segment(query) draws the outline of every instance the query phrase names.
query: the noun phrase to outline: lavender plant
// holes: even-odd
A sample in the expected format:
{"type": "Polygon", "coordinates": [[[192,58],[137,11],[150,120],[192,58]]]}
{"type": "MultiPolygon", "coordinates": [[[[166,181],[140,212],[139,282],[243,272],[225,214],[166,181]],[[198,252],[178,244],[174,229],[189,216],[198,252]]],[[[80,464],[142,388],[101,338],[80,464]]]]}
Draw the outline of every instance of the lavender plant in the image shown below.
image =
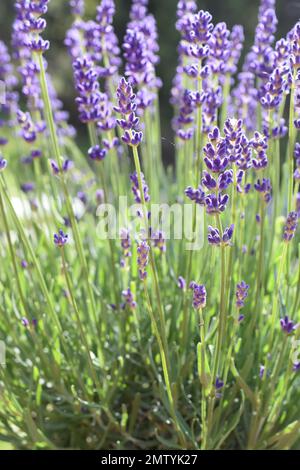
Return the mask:
{"type": "Polygon", "coordinates": [[[86,18],[84,1],[69,0],[71,23],[64,42],[74,80],[74,97],[78,110],[78,120],[86,129],[88,146],[81,145],[52,83],[46,57],[51,44],[46,38],[49,0],[16,0],[11,46],[0,41],[0,81],[6,84],[6,97],[1,109],[0,144],[0,225],[1,248],[0,293],[0,338],[6,345],[6,367],[0,366],[0,439],[19,449],[277,449],[300,449],[299,382],[300,358],[300,240],[297,226],[300,215],[300,143],[297,138],[300,125],[300,22],[284,38],[276,38],[275,0],[261,0],[253,45],[241,64],[244,35],[242,26],[236,25],[230,31],[224,22],[215,24],[210,13],[199,9],[194,0],[178,0],[176,28],[180,34],[178,63],[171,93],[174,116],[175,165],[169,169],[164,166],[161,145],[159,90],[163,85],[156,72],[159,57],[158,34],[155,18],[148,11],[148,0],[133,0],[125,36],[120,47],[114,27],[115,1],[101,0],[93,18],[86,18]],[[159,204],[159,216],[153,217],[159,204]]]}

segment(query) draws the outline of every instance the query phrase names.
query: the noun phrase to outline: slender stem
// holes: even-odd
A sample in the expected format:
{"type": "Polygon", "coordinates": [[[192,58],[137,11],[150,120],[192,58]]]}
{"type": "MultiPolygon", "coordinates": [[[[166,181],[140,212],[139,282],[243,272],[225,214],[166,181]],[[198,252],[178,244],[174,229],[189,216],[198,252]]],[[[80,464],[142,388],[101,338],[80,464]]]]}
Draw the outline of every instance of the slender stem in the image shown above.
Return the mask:
{"type": "Polygon", "coordinates": [[[68,293],[70,297],[74,312],[75,312],[76,320],[82,342],[86,351],[90,372],[95,386],[100,393],[101,388],[99,380],[95,371],[91,356],[90,350],[86,336],[81,322],[80,315],[76,301],[74,296],[73,289],[67,267],[64,249],[62,246],[61,250],[61,254],[63,269],[64,276],[67,284],[68,289],[68,293]]]}
{"type": "Polygon", "coordinates": [[[228,101],[230,90],[231,80],[231,76],[232,75],[228,74],[226,76],[224,85],[223,90],[223,101],[221,110],[220,125],[220,129],[223,129],[224,125],[225,122],[227,118],[228,108],[228,101]]]}
{"type": "Polygon", "coordinates": [[[294,124],[295,112],[295,72],[294,75],[291,87],[290,98],[289,121],[289,125],[288,148],[288,167],[289,171],[288,184],[288,212],[292,211],[293,201],[293,195],[294,173],[294,150],[296,135],[294,124]]]}
{"type": "Polygon", "coordinates": [[[205,332],[205,326],[202,309],[199,309],[199,323],[200,321],[199,329],[199,333],[201,344],[200,358],[198,357],[198,373],[201,385],[201,392],[202,390],[201,399],[201,418],[202,426],[201,445],[201,449],[204,450],[206,449],[207,441],[207,424],[206,407],[207,409],[206,402],[206,384],[207,380],[206,373],[206,355],[205,332]]]}
{"type": "MultiPolygon", "coordinates": [[[[264,275],[264,249],[265,245],[264,240],[264,236],[265,214],[265,204],[263,198],[261,198],[260,203],[260,230],[259,251],[257,276],[256,291],[255,318],[258,313],[258,308],[261,302],[263,293],[264,275]]],[[[253,318],[254,320],[254,315],[253,318]]]]}
{"type": "MultiPolygon", "coordinates": [[[[57,164],[60,169],[62,186],[65,198],[68,215],[69,216],[76,246],[84,276],[83,276],[86,283],[89,302],[95,324],[98,329],[99,325],[99,320],[97,314],[93,290],[89,278],[89,272],[85,256],[84,257],[83,247],[76,219],[70,198],[67,185],[64,174],[62,170],[61,154],[51,104],[42,54],[38,52],[37,56],[40,73],[39,72],[42,95],[45,109],[45,113],[51,141],[57,164]]],[[[100,360],[103,366],[103,355],[100,336],[98,339],[100,360]]]]}
{"type": "Polygon", "coordinates": [[[143,282],[144,287],[144,291],[149,314],[154,331],[158,344],[160,352],[165,383],[166,385],[167,393],[170,405],[170,410],[176,429],[181,445],[186,449],[186,440],[184,435],[179,424],[176,412],[176,409],[173,397],[169,372],[169,368],[167,362],[166,352],[164,346],[155,317],[152,307],[148,291],[146,281],[143,282]]]}
{"type": "MultiPolygon", "coordinates": [[[[226,327],[226,267],[225,246],[221,245],[221,269],[220,292],[220,313],[218,325],[217,338],[217,342],[216,347],[214,352],[213,367],[211,382],[211,396],[213,393],[217,375],[219,371],[222,349],[225,337],[226,327]]],[[[213,417],[213,411],[215,400],[216,399],[212,395],[209,404],[207,432],[209,437],[211,432],[213,417]]],[[[220,215],[218,215],[217,220],[220,235],[221,239],[223,235],[222,223],[221,222],[220,215]]]]}
{"type": "MultiPolygon", "coordinates": [[[[212,378],[212,385],[214,386],[215,381],[218,373],[220,363],[222,344],[223,346],[225,332],[226,328],[226,271],[225,246],[221,245],[221,273],[220,296],[220,314],[218,327],[217,342],[215,353],[213,369],[212,378]]],[[[223,233],[220,215],[217,216],[217,221],[221,239],[223,234],[223,233]]]]}
{"type": "Polygon", "coordinates": [[[233,245],[229,253],[227,276],[226,289],[228,298],[227,303],[228,305],[230,300],[230,295],[231,285],[234,275],[234,245],[236,229],[237,206],[237,196],[236,198],[237,191],[236,170],[236,166],[234,163],[233,170],[233,175],[232,196],[231,217],[232,223],[235,229],[233,233],[232,241],[233,245]]]}
{"type": "Polygon", "coordinates": [[[25,314],[26,316],[27,308],[24,295],[22,290],[16,258],[16,257],[11,238],[10,233],[8,222],[4,206],[2,195],[0,190],[0,202],[1,212],[3,219],[10,253],[13,265],[13,269],[15,274],[17,284],[17,288],[19,293],[20,298],[23,312],[24,316],[25,314]]]}
{"type": "Polygon", "coordinates": [[[281,281],[282,276],[286,260],[288,243],[284,243],[283,246],[282,253],[280,259],[279,269],[278,271],[276,285],[273,297],[272,309],[271,322],[270,339],[269,344],[272,345],[273,343],[275,329],[279,306],[279,300],[278,298],[280,289],[281,281]]]}
{"type": "MultiPolygon", "coordinates": [[[[158,278],[153,252],[151,244],[150,245],[150,253],[149,251],[150,264],[155,290],[157,300],[159,317],[162,330],[162,336],[164,344],[167,351],[167,345],[165,321],[164,313],[162,304],[158,278]]],[[[148,212],[145,200],[144,194],[141,174],[141,170],[139,158],[137,147],[133,147],[133,153],[136,171],[138,180],[140,195],[142,203],[143,209],[143,214],[145,226],[146,233],[148,238],[148,212]]]]}
{"type": "MultiPolygon", "coordinates": [[[[201,173],[202,162],[201,157],[201,151],[202,129],[202,106],[198,105],[197,109],[196,128],[196,133],[195,152],[195,156],[196,170],[195,174],[196,180],[196,186],[197,184],[198,186],[201,173]]],[[[198,76],[198,93],[201,94],[202,90],[202,80],[201,76],[198,76]]],[[[202,63],[200,59],[199,69],[201,69],[202,63]]]]}
{"type": "MultiPolygon", "coordinates": [[[[116,269],[114,250],[113,241],[110,236],[108,237],[109,245],[112,271],[114,282],[113,291],[114,289],[115,301],[118,305],[119,295],[119,282],[116,269]]],[[[105,177],[103,173],[103,169],[102,164],[104,162],[99,162],[99,171],[101,183],[103,189],[105,202],[108,202],[108,192],[105,177]]],[[[97,145],[97,138],[96,131],[94,123],[89,123],[88,128],[91,145],[93,146],[97,145]]]]}

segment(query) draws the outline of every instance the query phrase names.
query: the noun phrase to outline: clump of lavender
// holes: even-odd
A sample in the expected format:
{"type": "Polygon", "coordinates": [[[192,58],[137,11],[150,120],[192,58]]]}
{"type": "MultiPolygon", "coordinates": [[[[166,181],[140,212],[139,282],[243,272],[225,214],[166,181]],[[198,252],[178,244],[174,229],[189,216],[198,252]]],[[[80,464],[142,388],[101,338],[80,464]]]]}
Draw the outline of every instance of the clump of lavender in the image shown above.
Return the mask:
{"type": "MultiPolygon", "coordinates": [[[[159,447],[163,441],[178,449],[262,448],[294,448],[298,447],[297,379],[300,363],[293,353],[298,334],[299,290],[298,218],[300,214],[300,146],[297,132],[300,128],[300,22],[283,38],[275,38],[277,24],[275,0],[261,0],[254,42],[241,69],[239,63],[244,38],[243,27],[236,25],[230,30],[225,22],[214,23],[210,13],[199,9],[195,0],[177,1],[178,61],[171,96],[174,112],[176,172],[165,172],[160,160],[159,88],[163,85],[156,72],[159,61],[158,28],[145,0],[133,0],[121,49],[114,29],[115,1],[99,0],[95,16],[91,18],[83,0],[68,1],[72,24],[64,39],[72,64],[79,120],[86,125],[90,142],[84,159],[75,139],[75,129],[68,125],[68,115],[54,89],[45,56],[50,42],[44,38],[48,0],[16,0],[12,37],[12,56],[0,40],[0,81],[6,84],[6,102],[1,106],[0,145],[6,148],[0,158],[1,291],[3,295],[0,335],[7,338],[7,363],[0,382],[1,434],[15,448],[64,448],[71,444],[81,449],[99,447],[98,435],[104,435],[101,446],[116,443],[159,447]],[[136,233],[133,224],[125,222],[117,244],[118,221],[109,228],[109,242],[104,244],[96,206],[131,190],[145,226],[136,233]],[[152,201],[176,201],[170,224],[190,223],[199,242],[204,241],[201,251],[185,249],[185,230],[181,240],[171,237],[166,253],[166,235],[156,223],[152,201]],[[72,229],[72,246],[65,252],[70,239],[64,228],[52,236],[61,257],[50,256],[42,233],[51,234],[53,226],[59,220],[72,229]],[[34,432],[28,432],[28,421],[20,416],[15,433],[16,404],[34,418],[34,432]],[[182,196],[185,187],[185,197],[193,203],[192,218],[186,215],[182,196]],[[245,306],[251,314],[248,323],[239,329],[245,306]],[[203,231],[197,231],[199,210],[203,209],[203,231]],[[65,433],[51,432],[60,428],[63,411],[65,433]],[[288,214],[281,234],[280,227],[283,213],[288,214]],[[132,414],[127,426],[128,405],[132,414]],[[252,288],[242,279],[251,279],[252,288]],[[77,397],[75,407],[70,397],[77,397]],[[202,284],[190,280],[203,279],[202,284]]],[[[119,209],[125,220],[132,210],[123,208],[119,209]]]]}

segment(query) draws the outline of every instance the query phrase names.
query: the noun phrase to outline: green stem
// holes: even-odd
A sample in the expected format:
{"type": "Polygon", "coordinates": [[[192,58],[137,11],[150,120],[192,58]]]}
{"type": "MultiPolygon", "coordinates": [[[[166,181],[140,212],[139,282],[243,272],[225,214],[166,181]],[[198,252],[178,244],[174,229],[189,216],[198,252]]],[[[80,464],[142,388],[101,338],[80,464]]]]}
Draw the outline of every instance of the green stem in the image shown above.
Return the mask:
{"type": "Polygon", "coordinates": [[[199,333],[201,344],[200,359],[198,356],[198,373],[201,385],[201,392],[202,390],[201,399],[201,416],[202,426],[201,445],[201,449],[205,451],[207,444],[207,420],[206,411],[207,407],[206,400],[206,387],[207,383],[206,368],[206,355],[205,332],[205,326],[202,309],[199,309],[199,318],[200,324],[199,329],[199,333]]]}
{"type": "Polygon", "coordinates": [[[276,325],[276,321],[278,320],[277,315],[278,317],[279,301],[279,295],[281,280],[283,273],[287,254],[287,250],[288,244],[284,242],[282,252],[280,259],[279,269],[278,271],[276,285],[275,290],[273,294],[273,298],[272,309],[271,320],[270,339],[269,344],[272,345],[273,343],[274,336],[276,325]]]}
{"type": "Polygon", "coordinates": [[[288,167],[289,171],[288,186],[288,213],[291,212],[293,204],[293,195],[294,173],[294,150],[296,137],[296,133],[294,125],[295,111],[295,72],[294,75],[291,88],[290,97],[289,122],[288,150],[288,167]]]}
{"type": "Polygon", "coordinates": [[[169,370],[165,348],[159,330],[152,307],[148,291],[146,281],[143,282],[144,287],[144,291],[149,314],[155,335],[156,336],[160,352],[161,359],[164,377],[169,402],[170,406],[170,411],[178,434],[179,440],[184,449],[186,447],[186,440],[183,432],[182,431],[177,417],[175,404],[174,402],[171,384],[169,370]]]}
{"type": "MultiPolygon", "coordinates": [[[[119,297],[119,281],[116,270],[113,241],[110,236],[108,237],[109,245],[112,271],[114,282],[113,291],[114,289],[115,301],[118,305],[119,297]]],[[[99,162],[99,169],[100,179],[103,190],[104,195],[104,199],[107,204],[108,201],[108,192],[105,177],[103,171],[102,162],[99,162]]],[[[88,128],[91,145],[93,146],[97,145],[97,138],[96,131],[94,123],[89,123],[88,128]]]]}
{"type": "MultiPolygon", "coordinates": [[[[96,308],[93,290],[89,278],[89,273],[87,263],[84,255],[82,243],[78,228],[78,226],[73,209],[63,171],[62,170],[61,154],[57,135],[47,83],[42,53],[37,53],[41,88],[44,105],[46,119],[55,158],[61,173],[61,180],[67,208],[68,215],[70,219],[76,247],[80,260],[81,265],[83,272],[83,276],[86,283],[89,302],[95,324],[98,330],[99,319],[96,312],[96,308]]],[[[100,339],[99,337],[97,340],[99,344],[100,360],[103,366],[103,354],[100,339]]]]}
{"type": "Polygon", "coordinates": [[[94,368],[87,339],[82,325],[78,308],[73,292],[73,288],[67,268],[65,254],[63,246],[61,249],[62,264],[63,266],[63,271],[67,285],[68,291],[75,314],[76,320],[78,327],[80,336],[83,344],[86,351],[90,372],[95,386],[100,393],[101,388],[100,383],[94,368]]]}
{"type": "MultiPolygon", "coordinates": [[[[158,307],[158,311],[160,320],[160,324],[162,329],[162,335],[165,346],[167,348],[166,332],[164,312],[163,310],[157,272],[155,264],[154,256],[152,247],[150,242],[149,246],[150,248],[149,256],[150,260],[150,265],[153,279],[154,283],[155,291],[158,307]]],[[[144,194],[141,174],[141,170],[139,158],[137,147],[133,147],[133,152],[135,167],[137,175],[143,210],[143,214],[146,234],[148,239],[148,212],[145,200],[144,194]]]]}
{"type": "Polygon", "coordinates": [[[24,316],[28,315],[27,314],[27,308],[24,295],[22,290],[16,258],[16,257],[11,238],[10,233],[8,222],[5,211],[4,204],[1,192],[0,190],[0,203],[1,211],[3,219],[8,243],[14,271],[16,279],[18,292],[20,297],[23,313],[24,316]]]}
{"type": "Polygon", "coordinates": [[[226,76],[224,85],[223,90],[223,101],[221,110],[220,125],[220,129],[223,129],[224,125],[225,122],[227,118],[228,106],[228,101],[230,90],[231,80],[231,76],[232,75],[228,74],[226,76]]]}

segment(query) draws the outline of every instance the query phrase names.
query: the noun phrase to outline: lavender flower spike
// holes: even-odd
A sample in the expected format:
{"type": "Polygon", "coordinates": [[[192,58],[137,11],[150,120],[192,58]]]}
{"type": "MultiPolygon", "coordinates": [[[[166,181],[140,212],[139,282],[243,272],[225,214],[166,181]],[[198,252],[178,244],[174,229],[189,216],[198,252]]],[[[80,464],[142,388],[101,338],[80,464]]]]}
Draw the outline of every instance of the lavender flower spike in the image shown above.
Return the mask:
{"type": "Polygon", "coordinates": [[[197,310],[204,308],[206,305],[206,299],[207,295],[206,293],[206,289],[204,285],[200,285],[193,281],[190,284],[190,289],[194,290],[193,291],[193,307],[197,310]]]}
{"type": "Polygon", "coordinates": [[[4,171],[5,167],[6,169],[7,164],[7,160],[5,159],[0,155],[0,172],[4,171]]]}
{"type": "MultiPolygon", "coordinates": [[[[129,176],[132,183],[132,191],[136,203],[141,204],[142,202],[139,186],[138,177],[136,172],[135,172],[129,176]]],[[[145,202],[149,202],[150,200],[149,191],[148,186],[145,180],[144,174],[141,171],[142,188],[143,186],[144,198],[145,202]]]]}
{"type": "Polygon", "coordinates": [[[73,14],[77,16],[83,16],[85,7],[84,2],[85,4],[84,0],[70,0],[70,7],[73,14]]]}
{"type": "Polygon", "coordinates": [[[131,86],[123,76],[119,83],[117,91],[118,106],[114,108],[117,113],[121,114],[122,118],[117,120],[117,124],[125,131],[122,137],[122,139],[127,145],[132,146],[138,146],[141,142],[143,138],[143,133],[136,130],[139,124],[139,120],[135,113],[136,109],[136,97],[133,91],[131,86]]]}
{"type": "Polygon", "coordinates": [[[236,296],[236,306],[239,310],[240,309],[243,307],[244,307],[244,302],[248,295],[249,285],[248,285],[243,281],[241,281],[238,285],[237,283],[236,296]]]}
{"type": "Polygon", "coordinates": [[[222,246],[220,245],[226,246],[230,245],[230,242],[232,238],[234,230],[234,225],[232,224],[231,226],[227,227],[224,231],[222,238],[219,231],[217,228],[213,228],[212,226],[208,226],[208,232],[209,230],[208,236],[208,240],[209,244],[216,246],[222,246]]]}
{"type": "Polygon", "coordinates": [[[177,286],[178,284],[179,289],[184,290],[186,289],[186,283],[185,279],[181,276],[179,276],[177,282],[177,286]]]}
{"type": "Polygon", "coordinates": [[[55,232],[54,237],[54,242],[56,246],[61,248],[62,247],[66,244],[67,244],[69,240],[69,236],[63,232],[64,231],[60,229],[57,235],[55,232]]]}
{"type": "Polygon", "coordinates": [[[297,212],[293,212],[295,211],[289,213],[287,218],[285,228],[284,226],[283,240],[288,243],[289,242],[294,238],[295,234],[298,224],[298,216],[297,212]]]}
{"type": "Polygon", "coordinates": [[[141,280],[145,280],[147,277],[147,267],[149,259],[149,254],[150,248],[146,241],[142,240],[139,244],[137,249],[138,255],[138,257],[137,261],[139,269],[139,276],[141,280]]]}
{"type": "Polygon", "coordinates": [[[122,294],[123,298],[124,297],[126,305],[131,309],[135,309],[137,304],[136,303],[134,299],[133,295],[129,287],[128,289],[123,291],[122,294]]]}
{"type": "Polygon", "coordinates": [[[291,321],[287,315],[282,319],[280,319],[280,325],[282,329],[282,331],[286,333],[286,334],[290,334],[294,332],[297,329],[298,325],[295,325],[295,324],[292,320],[291,321]]]}

